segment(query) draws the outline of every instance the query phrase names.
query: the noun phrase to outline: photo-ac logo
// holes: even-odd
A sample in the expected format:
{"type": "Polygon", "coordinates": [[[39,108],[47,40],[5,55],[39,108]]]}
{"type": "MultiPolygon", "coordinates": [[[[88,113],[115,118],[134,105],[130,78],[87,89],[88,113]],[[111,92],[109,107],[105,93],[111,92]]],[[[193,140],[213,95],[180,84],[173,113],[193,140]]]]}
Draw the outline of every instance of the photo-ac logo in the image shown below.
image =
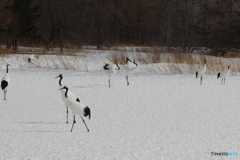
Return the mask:
{"type": "Polygon", "coordinates": [[[211,156],[238,156],[238,153],[236,152],[211,152],[211,156]]]}

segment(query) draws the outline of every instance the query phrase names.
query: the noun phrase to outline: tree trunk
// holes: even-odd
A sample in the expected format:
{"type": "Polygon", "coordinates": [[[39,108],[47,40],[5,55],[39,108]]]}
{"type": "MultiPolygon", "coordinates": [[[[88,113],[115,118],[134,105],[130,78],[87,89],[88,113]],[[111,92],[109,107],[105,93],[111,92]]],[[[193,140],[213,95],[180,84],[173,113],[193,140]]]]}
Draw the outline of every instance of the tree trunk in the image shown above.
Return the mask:
{"type": "Polygon", "coordinates": [[[115,43],[118,44],[119,42],[119,0],[117,0],[117,7],[116,20],[116,36],[115,43]]]}

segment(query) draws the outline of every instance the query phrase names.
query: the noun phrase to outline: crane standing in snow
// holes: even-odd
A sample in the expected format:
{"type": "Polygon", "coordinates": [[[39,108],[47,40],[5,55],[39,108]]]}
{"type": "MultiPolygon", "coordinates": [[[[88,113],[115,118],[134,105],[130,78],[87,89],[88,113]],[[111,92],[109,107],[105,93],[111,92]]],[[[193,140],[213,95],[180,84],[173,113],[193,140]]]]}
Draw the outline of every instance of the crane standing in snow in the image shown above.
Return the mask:
{"type": "Polygon", "coordinates": [[[204,64],[201,68],[197,70],[196,74],[196,78],[201,77],[200,84],[201,85],[202,84],[202,80],[203,76],[206,71],[206,57],[204,60],[204,64]]]}
{"type": "Polygon", "coordinates": [[[129,58],[126,58],[126,65],[123,66],[125,70],[127,73],[126,77],[127,83],[128,86],[129,84],[128,77],[130,73],[134,71],[137,67],[138,65],[135,61],[134,59],[133,63],[129,58]]]}
{"type": "Polygon", "coordinates": [[[34,58],[33,55],[34,54],[31,54],[28,59],[28,63],[32,62],[33,58],[34,58]]]}
{"type": "MultiPolygon", "coordinates": [[[[61,90],[62,98],[62,100],[66,106],[66,108],[67,118],[66,123],[68,123],[68,111],[67,100],[66,99],[64,90],[61,90]]],[[[68,91],[67,94],[68,98],[74,101],[76,101],[80,103],[79,97],[78,99],[72,92],[68,91]]],[[[61,74],[54,79],[59,78],[60,78],[59,81],[59,85],[61,89],[62,87],[62,86],[61,82],[63,78],[63,74],[61,74]]]]}
{"type": "Polygon", "coordinates": [[[116,74],[117,70],[120,70],[120,68],[117,63],[116,65],[111,62],[111,61],[107,59],[106,58],[104,62],[105,64],[103,67],[105,71],[105,72],[108,76],[109,78],[108,83],[109,81],[109,89],[111,87],[110,82],[110,77],[114,74],[116,74]]]}
{"type": "Polygon", "coordinates": [[[91,112],[89,107],[79,102],[77,102],[68,98],[68,88],[69,87],[65,86],[59,90],[65,90],[65,94],[66,102],[67,106],[72,110],[73,114],[73,122],[72,126],[71,131],[72,132],[74,124],[76,123],[75,119],[75,115],[78,114],[81,118],[86,127],[88,132],[89,132],[89,130],[83,118],[82,119],[82,115],[86,117],[89,116],[89,120],[91,117],[91,112]]]}
{"type": "Polygon", "coordinates": [[[229,76],[230,70],[230,65],[228,65],[228,69],[220,72],[217,74],[217,79],[220,78],[222,78],[221,84],[222,86],[223,80],[225,85],[225,79],[228,74],[229,76]]]}
{"type": "Polygon", "coordinates": [[[1,87],[4,92],[4,100],[6,100],[7,87],[10,82],[10,78],[8,74],[8,68],[9,64],[7,62],[6,67],[6,74],[2,79],[1,83],[1,87]]]}

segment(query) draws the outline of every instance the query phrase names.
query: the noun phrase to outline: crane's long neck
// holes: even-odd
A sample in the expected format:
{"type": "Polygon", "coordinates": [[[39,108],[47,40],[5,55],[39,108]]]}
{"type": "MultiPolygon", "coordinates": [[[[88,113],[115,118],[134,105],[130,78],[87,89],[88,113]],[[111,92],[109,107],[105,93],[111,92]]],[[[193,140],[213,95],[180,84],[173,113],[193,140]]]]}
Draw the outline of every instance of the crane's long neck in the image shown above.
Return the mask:
{"type": "Polygon", "coordinates": [[[119,68],[118,64],[115,65],[118,67],[117,70],[120,70],[120,66],[119,68]]]}
{"type": "Polygon", "coordinates": [[[133,62],[136,66],[137,68],[138,65],[134,60],[133,62]]]}
{"type": "Polygon", "coordinates": [[[68,98],[67,96],[68,88],[66,88],[65,97],[68,98]]]}
{"type": "Polygon", "coordinates": [[[8,73],[8,64],[7,67],[6,73],[8,73]]]}
{"type": "Polygon", "coordinates": [[[61,82],[63,78],[62,75],[59,80],[59,85],[62,86],[61,82]]]}

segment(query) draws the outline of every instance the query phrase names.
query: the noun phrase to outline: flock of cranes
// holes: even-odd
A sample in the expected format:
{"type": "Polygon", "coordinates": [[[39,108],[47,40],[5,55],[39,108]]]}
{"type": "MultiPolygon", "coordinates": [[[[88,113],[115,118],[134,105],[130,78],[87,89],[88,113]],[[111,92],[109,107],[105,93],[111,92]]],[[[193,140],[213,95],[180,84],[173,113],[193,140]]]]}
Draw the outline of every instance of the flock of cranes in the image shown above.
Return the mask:
{"type": "MultiPolygon", "coordinates": [[[[206,57],[204,60],[204,65],[196,71],[196,78],[199,78],[200,76],[200,86],[202,83],[203,76],[206,71],[206,57]]],[[[224,83],[225,85],[225,80],[228,75],[230,74],[230,65],[228,65],[228,69],[220,72],[218,73],[217,74],[217,79],[222,78],[222,79],[221,86],[222,84],[224,79],[224,83]]]]}
{"type": "MultiPolygon", "coordinates": [[[[120,68],[118,64],[113,64],[110,60],[106,59],[105,59],[103,68],[105,72],[108,76],[109,78],[108,83],[109,81],[109,88],[111,87],[110,82],[110,77],[115,74],[116,74],[117,70],[120,70],[120,68]]],[[[131,73],[136,69],[138,65],[135,61],[134,59],[133,63],[129,58],[126,58],[126,65],[123,66],[125,71],[127,72],[126,79],[127,81],[127,85],[129,85],[128,77],[130,73],[131,73]]]]}
{"type": "MultiPolygon", "coordinates": [[[[70,108],[73,114],[73,121],[71,129],[71,133],[76,122],[75,117],[76,114],[80,116],[88,132],[89,132],[89,129],[86,124],[82,116],[91,118],[91,111],[89,107],[81,103],[79,98],[75,96],[72,92],[70,92],[67,86],[62,86],[62,84],[63,74],[60,74],[54,79],[59,78],[59,85],[61,93],[61,96],[62,100],[66,107],[66,123],[68,123],[68,108],[70,108]]],[[[109,85],[109,89],[111,87],[110,80],[111,76],[115,74],[120,68],[118,64],[115,64],[110,61],[111,60],[105,59],[103,68],[109,79],[108,81],[109,85]]],[[[137,67],[139,65],[134,61],[136,60],[133,61],[128,58],[126,58],[126,63],[123,67],[126,72],[126,75],[127,85],[129,85],[129,81],[128,78],[129,74],[133,72],[137,67]]],[[[6,67],[6,73],[1,82],[1,87],[4,93],[4,100],[6,100],[6,98],[7,88],[10,82],[10,78],[8,74],[8,67],[10,66],[7,62],[6,67]]],[[[196,78],[201,78],[200,81],[200,86],[202,83],[203,76],[206,71],[206,57],[204,60],[204,65],[196,71],[196,78]]],[[[230,70],[230,65],[228,65],[228,69],[217,73],[217,78],[222,78],[222,80],[221,84],[225,83],[225,79],[228,74],[229,76],[230,70]]],[[[28,60],[29,64],[30,63],[33,57],[31,56],[28,60]]]]}
{"type": "Polygon", "coordinates": [[[80,116],[87,129],[88,133],[89,131],[89,130],[83,118],[82,119],[82,115],[86,117],[89,116],[89,120],[91,116],[91,113],[90,108],[81,103],[80,102],[79,98],[78,98],[71,92],[69,90],[67,86],[62,87],[62,83],[61,82],[63,78],[63,76],[61,73],[60,75],[55,78],[61,78],[59,79],[59,83],[60,89],[58,90],[61,90],[62,100],[66,106],[66,108],[67,118],[66,123],[68,123],[68,107],[70,108],[73,114],[73,121],[71,131],[72,132],[74,124],[76,123],[75,116],[76,114],[80,116]]]}
{"type": "MultiPolygon", "coordinates": [[[[65,97],[65,91],[63,90],[61,90],[62,97],[62,101],[66,104],[67,103],[67,99],[68,98],[74,101],[80,102],[79,98],[77,98],[74,94],[69,91],[67,93],[67,98],[65,97]]],[[[61,82],[63,78],[63,75],[61,74],[54,79],[59,78],[60,78],[59,81],[60,90],[62,87],[62,83],[61,82]]],[[[67,117],[66,123],[68,123],[68,109],[67,105],[66,105],[66,109],[67,117]]]]}

